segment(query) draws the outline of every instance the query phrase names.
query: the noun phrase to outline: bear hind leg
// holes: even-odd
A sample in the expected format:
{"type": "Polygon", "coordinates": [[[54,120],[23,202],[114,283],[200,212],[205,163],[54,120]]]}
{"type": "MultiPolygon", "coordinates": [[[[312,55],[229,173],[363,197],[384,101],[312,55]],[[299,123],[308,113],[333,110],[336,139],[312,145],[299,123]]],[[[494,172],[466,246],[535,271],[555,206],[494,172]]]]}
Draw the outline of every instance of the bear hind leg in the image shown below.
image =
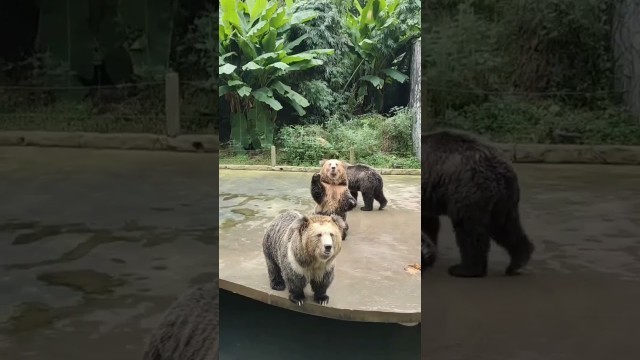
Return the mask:
{"type": "Polygon", "coordinates": [[[448,272],[451,276],[458,277],[483,277],[487,275],[488,267],[488,254],[490,246],[490,238],[486,226],[482,226],[482,222],[469,221],[469,219],[464,219],[467,221],[458,222],[454,224],[455,235],[461,258],[461,263],[450,267],[448,272]]]}
{"type": "Polygon", "coordinates": [[[508,220],[503,224],[494,228],[491,235],[495,242],[506,250],[510,257],[510,263],[504,273],[509,276],[518,275],[520,270],[527,265],[535,248],[533,244],[528,238],[522,227],[518,213],[516,212],[510,216],[508,220]]]}
{"type": "Polygon", "coordinates": [[[350,193],[356,202],[357,204],[358,192],[359,191],[350,191],[350,193]]]}
{"type": "Polygon", "coordinates": [[[377,193],[375,197],[375,199],[379,204],[379,210],[383,210],[386,206],[388,202],[387,201],[386,197],[385,197],[382,189],[380,189],[377,193]]]}
{"type": "Polygon", "coordinates": [[[274,290],[281,291],[285,289],[285,282],[282,275],[282,271],[275,261],[271,259],[267,259],[267,269],[270,283],[270,287],[274,290]]]}

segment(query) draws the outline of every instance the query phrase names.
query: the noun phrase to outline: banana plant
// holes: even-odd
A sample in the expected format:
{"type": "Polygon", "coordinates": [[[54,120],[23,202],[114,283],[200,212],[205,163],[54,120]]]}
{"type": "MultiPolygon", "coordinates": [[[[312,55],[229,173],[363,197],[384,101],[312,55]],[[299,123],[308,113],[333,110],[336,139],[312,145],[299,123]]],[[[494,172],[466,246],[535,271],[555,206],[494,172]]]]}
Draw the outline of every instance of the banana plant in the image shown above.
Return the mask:
{"type": "Polygon", "coordinates": [[[405,57],[410,46],[411,41],[419,37],[421,29],[417,26],[408,26],[401,21],[398,15],[398,7],[402,2],[412,0],[364,0],[364,6],[359,2],[362,0],[353,0],[353,10],[347,13],[346,24],[351,42],[350,46],[360,59],[359,65],[351,78],[357,78],[357,98],[363,98],[368,95],[373,98],[373,104],[378,111],[382,109],[384,96],[384,85],[394,80],[402,84],[410,77],[398,70],[398,66],[405,57]]]}
{"type": "Polygon", "coordinates": [[[287,35],[292,25],[303,23],[313,19],[318,15],[313,11],[296,11],[293,6],[293,0],[286,0],[284,4],[276,0],[221,0],[219,22],[219,96],[224,96],[231,105],[231,135],[234,146],[237,150],[246,149],[251,145],[255,150],[272,146],[277,114],[283,107],[282,103],[287,102],[302,117],[309,102],[286,81],[292,72],[304,70],[324,64],[320,56],[333,54],[333,49],[318,49],[296,52],[295,48],[308,36],[304,35],[289,41],[287,35]]]}

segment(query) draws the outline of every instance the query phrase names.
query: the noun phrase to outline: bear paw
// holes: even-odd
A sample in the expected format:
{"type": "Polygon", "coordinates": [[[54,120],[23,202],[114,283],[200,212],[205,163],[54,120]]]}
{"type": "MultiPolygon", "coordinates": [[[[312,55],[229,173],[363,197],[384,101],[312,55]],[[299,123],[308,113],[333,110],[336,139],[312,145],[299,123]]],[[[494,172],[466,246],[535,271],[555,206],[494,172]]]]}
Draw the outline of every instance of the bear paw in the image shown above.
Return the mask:
{"type": "Polygon", "coordinates": [[[477,268],[465,267],[459,264],[457,265],[451,266],[448,270],[449,275],[456,277],[470,278],[477,277],[483,277],[487,275],[487,270],[485,269],[477,268]]]}
{"type": "Polygon", "coordinates": [[[280,291],[284,290],[285,288],[286,287],[284,282],[276,282],[271,284],[271,287],[273,290],[280,291]]]}
{"type": "Polygon", "coordinates": [[[312,180],[315,181],[319,181],[321,177],[322,176],[318,173],[316,173],[312,176],[312,180]]]}
{"type": "Polygon", "coordinates": [[[363,211],[372,211],[373,209],[373,207],[368,207],[364,206],[366,207],[361,207],[360,210],[363,211]]]}
{"type": "Polygon", "coordinates": [[[289,296],[289,300],[295,304],[299,306],[302,306],[304,302],[305,298],[304,295],[298,295],[290,294],[289,296]]]}
{"type": "Polygon", "coordinates": [[[315,302],[323,306],[324,306],[328,305],[329,301],[329,296],[325,294],[321,295],[314,295],[314,298],[315,302]]]}

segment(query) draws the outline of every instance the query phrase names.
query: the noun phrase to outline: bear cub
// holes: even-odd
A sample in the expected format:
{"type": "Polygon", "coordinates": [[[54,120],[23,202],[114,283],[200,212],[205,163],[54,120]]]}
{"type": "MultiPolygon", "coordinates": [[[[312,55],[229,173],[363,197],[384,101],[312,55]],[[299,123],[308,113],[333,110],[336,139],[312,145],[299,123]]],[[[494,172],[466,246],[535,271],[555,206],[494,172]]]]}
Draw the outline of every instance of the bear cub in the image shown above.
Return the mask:
{"type": "Polygon", "coordinates": [[[327,216],[321,215],[304,215],[298,212],[289,210],[276,217],[268,227],[263,239],[263,250],[266,261],[270,285],[273,290],[281,291],[288,287],[289,293],[289,300],[295,304],[301,306],[305,299],[304,289],[309,282],[314,293],[314,301],[325,306],[329,301],[329,297],[326,292],[334,278],[334,272],[335,260],[341,250],[342,242],[342,233],[346,224],[342,218],[336,215],[327,216]]]}
{"type": "Polygon", "coordinates": [[[342,236],[342,240],[346,240],[347,234],[349,227],[346,221],[347,213],[355,208],[357,204],[356,200],[349,191],[346,166],[343,162],[335,159],[331,159],[323,163],[319,173],[313,174],[311,182],[311,194],[313,199],[316,203],[315,214],[330,216],[335,214],[341,217],[345,224],[344,230],[342,236]]]}
{"type": "Polygon", "coordinates": [[[440,228],[439,216],[446,216],[451,220],[462,262],[449,268],[449,274],[458,277],[485,277],[488,269],[488,256],[491,239],[506,250],[510,256],[510,263],[505,271],[507,275],[517,275],[520,269],[527,265],[534,250],[534,246],[529,239],[522,226],[519,213],[520,191],[518,178],[512,165],[496,148],[465,132],[446,130],[443,130],[422,135],[422,178],[421,221],[423,250],[423,259],[428,265],[436,260],[433,255],[438,244],[438,235],[440,228]]]}
{"type": "Polygon", "coordinates": [[[379,210],[383,210],[387,204],[387,200],[384,195],[383,190],[383,181],[381,175],[371,167],[361,164],[355,165],[347,165],[346,169],[348,181],[348,187],[352,196],[357,200],[359,190],[362,194],[364,202],[364,206],[359,209],[365,211],[372,211],[374,198],[379,204],[379,210]]]}

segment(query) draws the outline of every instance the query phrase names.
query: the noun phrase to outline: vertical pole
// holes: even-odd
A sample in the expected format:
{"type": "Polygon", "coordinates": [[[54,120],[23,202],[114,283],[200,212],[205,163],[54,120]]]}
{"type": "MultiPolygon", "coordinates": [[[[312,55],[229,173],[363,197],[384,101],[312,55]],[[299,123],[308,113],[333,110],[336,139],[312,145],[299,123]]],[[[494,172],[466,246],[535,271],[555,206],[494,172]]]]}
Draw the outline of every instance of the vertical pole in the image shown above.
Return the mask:
{"type": "Polygon", "coordinates": [[[349,154],[350,164],[355,165],[355,152],[353,148],[350,148],[349,154]]]}
{"type": "Polygon", "coordinates": [[[166,127],[166,132],[168,136],[174,137],[180,134],[180,114],[179,81],[179,75],[176,73],[167,73],[165,76],[165,105],[166,127]]]}
{"type": "Polygon", "coordinates": [[[276,166],[276,147],[272,145],[271,148],[271,166],[274,167],[276,166]]]}

